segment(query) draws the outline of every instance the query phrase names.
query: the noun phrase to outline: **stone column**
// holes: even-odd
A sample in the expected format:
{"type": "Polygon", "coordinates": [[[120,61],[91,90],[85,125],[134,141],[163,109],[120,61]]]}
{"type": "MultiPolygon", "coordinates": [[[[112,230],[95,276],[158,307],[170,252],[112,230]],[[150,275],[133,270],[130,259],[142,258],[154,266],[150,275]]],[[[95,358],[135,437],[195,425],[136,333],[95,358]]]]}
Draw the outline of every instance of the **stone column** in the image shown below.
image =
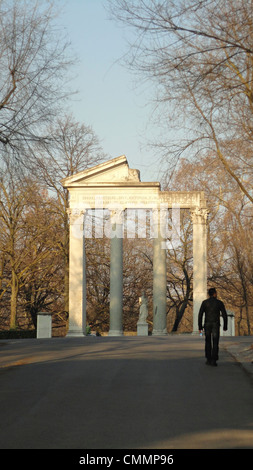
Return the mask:
{"type": "Polygon", "coordinates": [[[166,305],[167,297],[166,293],[167,287],[166,255],[165,227],[164,223],[166,219],[162,216],[164,211],[157,210],[159,211],[153,211],[153,218],[154,216],[153,225],[154,234],[153,247],[153,328],[152,335],[167,335],[167,312],[166,305]]]}
{"type": "Polygon", "coordinates": [[[198,317],[199,309],[203,300],[207,298],[207,219],[208,213],[207,209],[197,207],[191,210],[191,214],[193,225],[193,333],[198,333],[198,317]]]}
{"type": "Polygon", "coordinates": [[[84,224],[85,210],[80,211],[80,210],[69,209],[70,234],[69,247],[69,327],[68,336],[79,336],[86,335],[86,291],[85,254],[84,231],[84,224]]]}
{"type": "Polygon", "coordinates": [[[110,323],[109,336],[119,336],[123,335],[123,215],[124,211],[111,211],[111,240],[110,263],[110,323]]]}

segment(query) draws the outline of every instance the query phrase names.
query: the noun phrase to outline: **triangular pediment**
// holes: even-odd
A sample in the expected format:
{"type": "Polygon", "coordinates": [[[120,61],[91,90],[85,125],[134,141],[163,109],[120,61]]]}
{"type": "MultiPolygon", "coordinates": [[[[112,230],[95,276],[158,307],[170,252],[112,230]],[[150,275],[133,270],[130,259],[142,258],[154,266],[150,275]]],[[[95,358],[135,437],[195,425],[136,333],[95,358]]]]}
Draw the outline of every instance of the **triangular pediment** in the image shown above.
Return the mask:
{"type": "Polygon", "coordinates": [[[61,183],[65,188],[74,187],[81,187],[94,183],[110,183],[135,182],[140,182],[140,176],[138,170],[130,169],[127,160],[127,158],[123,155],[88,169],[66,178],[61,181],[61,183]]]}

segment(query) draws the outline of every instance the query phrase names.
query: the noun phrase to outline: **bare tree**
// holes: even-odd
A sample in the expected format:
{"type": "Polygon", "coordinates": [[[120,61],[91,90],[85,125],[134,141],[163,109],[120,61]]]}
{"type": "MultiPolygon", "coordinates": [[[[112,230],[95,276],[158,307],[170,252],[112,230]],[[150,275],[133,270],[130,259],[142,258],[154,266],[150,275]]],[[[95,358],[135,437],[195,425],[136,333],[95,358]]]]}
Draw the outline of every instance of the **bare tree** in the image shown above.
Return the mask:
{"type": "Polygon", "coordinates": [[[71,61],[67,56],[67,43],[62,34],[56,27],[54,23],[55,15],[55,9],[52,1],[26,0],[0,0],[0,150],[2,155],[6,152],[20,158],[24,162],[26,158],[30,157],[34,143],[50,138],[45,129],[58,112],[63,101],[67,94],[65,86],[67,79],[67,71],[71,61]]]}
{"type": "MultiPolygon", "coordinates": [[[[59,289],[56,284],[63,285],[59,281],[59,273],[63,276],[63,263],[59,263],[59,252],[58,245],[60,241],[61,231],[53,209],[54,206],[47,194],[43,194],[37,181],[23,178],[21,180],[16,172],[7,167],[1,175],[0,184],[0,223],[1,227],[0,238],[0,255],[2,263],[0,299],[10,296],[9,308],[10,312],[10,328],[15,328],[17,324],[18,303],[21,297],[21,288],[26,294],[31,293],[28,312],[33,313],[39,294],[43,295],[44,308],[46,303],[55,302],[59,289]],[[53,272],[55,280],[54,295],[50,291],[47,280],[49,272],[53,272]]],[[[62,288],[59,293],[62,295],[62,288]]]]}
{"type": "Polygon", "coordinates": [[[62,229],[63,235],[60,246],[65,266],[65,310],[68,311],[68,295],[69,273],[68,269],[69,255],[69,226],[67,209],[69,205],[69,195],[67,190],[62,187],[61,180],[65,178],[99,163],[105,159],[105,155],[102,149],[99,139],[91,127],[77,122],[71,115],[67,115],[50,126],[48,133],[52,136],[49,145],[41,145],[37,147],[36,161],[33,170],[41,182],[54,195],[55,213],[62,221],[62,229]]]}
{"type": "Polygon", "coordinates": [[[181,189],[196,190],[200,187],[205,189],[209,209],[208,226],[208,282],[210,286],[215,285],[218,289],[220,295],[231,310],[235,312],[238,333],[250,334],[252,322],[253,303],[252,299],[253,289],[252,276],[253,268],[252,245],[252,205],[233,179],[228,177],[225,169],[219,166],[218,156],[215,160],[211,157],[192,162],[182,161],[170,184],[172,189],[181,189]]]}
{"type": "Polygon", "coordinates": [[[192,292],[193,288],[192,281],[193,274],[192,255],[192,229],[191,218],[188,210],[182,210],[180,212],[180,228],[180,244],[176,247],[170,246],[170,248],[167,252],[167,304],[168,318],[169,322],[173,320],[172,332],[178,331],[181,322],[188,306],[192,310],[192,292]]]}
{"type": "Polygon", "coordinates": [[[154,82],[157,90],[156,102],[161,117],[160,122],[165,123],[164,134],[168,134],[168,129],[175,131],[169,133],[170,141],[158,142],[157,146],[163,151],[170,164],[171,169],[175,168],[181,155],[192,159],[193,154],[204,156],[212,152],[250,201],[253,202],[252,187],[252,178],[253,162],[252,158],[253,62],[253,3],[242,0],[169,0],[165,1],[157,0],[108,0],[114,17],[131,27],[136,34],[132,43],[129,65],[154,82]]]}
{"type": "Polygon", "coordinates": [[[17,301],[19,289],[19,281],[18,276],[20,259],[17,253],[17,244],[19,243],[21,219],[24,208],[27,202],[26,191],[20,190],[11,177],[7,183],[3,184],[3,178],[1,178],[0,187],[0,215],[2,232],[1,233],[1,243],[0,248],[3,260],[6,259],[10,264],[10,280],[6,282],[4,287],[1,292],[1,298],[9,287],[11,292],[10,311],[10,328],[15,328],[16,324],[16,319],[17,301]]]}

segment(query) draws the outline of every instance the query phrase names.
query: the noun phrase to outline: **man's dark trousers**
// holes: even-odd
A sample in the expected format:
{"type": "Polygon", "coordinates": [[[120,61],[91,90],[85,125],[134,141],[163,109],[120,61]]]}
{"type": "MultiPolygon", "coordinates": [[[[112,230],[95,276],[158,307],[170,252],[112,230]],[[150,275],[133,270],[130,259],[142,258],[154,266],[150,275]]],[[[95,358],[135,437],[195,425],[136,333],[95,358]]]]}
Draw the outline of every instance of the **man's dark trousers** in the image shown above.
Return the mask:
{"type": "Polygon", "coordinates": [[[213,323],[206,323],[204,328],[205,330],[205,354],[207,361],[214,362],[218,361],[219,347],[219,346],[220,325],[215,322],[211,322],[213,323]]]}

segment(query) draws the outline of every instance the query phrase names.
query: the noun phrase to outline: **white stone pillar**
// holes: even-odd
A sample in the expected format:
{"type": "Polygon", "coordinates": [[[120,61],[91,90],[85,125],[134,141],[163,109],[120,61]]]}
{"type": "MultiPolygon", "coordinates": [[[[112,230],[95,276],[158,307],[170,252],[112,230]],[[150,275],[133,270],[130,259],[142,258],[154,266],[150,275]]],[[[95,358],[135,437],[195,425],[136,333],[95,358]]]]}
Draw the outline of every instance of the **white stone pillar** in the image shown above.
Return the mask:
{"type": "Polygon", "coordinates": [[[85,252],[84,229],[84,224],[85,210],[79,210],[69,209],[68,213],[69,215],[70,229],[69,252],[69,325],[68,336],[81,336],[86,335],[86,279],[85,252]]]}
{"type": "Polygon", "coordinates": [[[191,210],[191,213],[193,225],[193,333],[198,333],[198,314],[202,301],[207,298],[207,219],[208,213],[207,209],[197,207],[191,210]]]}
{"type": "Polygon", "coordinates": [[[110,323],[109,336],[123,336],[123,217],[124,211],[111,211],[111,240],[110,263],[110,323]]]}
{"type": "Polygon", "coordinates": [[[167,281],[166,258],[166,245],[165,234],[166,232],[164,224],[166,219],[164,211],[156,210],[153,213],[153,228],[154,232],[153,247],[153,328],[152,335],[167,335],[167,310],[166,306],[167,302],[167,281]]]}

